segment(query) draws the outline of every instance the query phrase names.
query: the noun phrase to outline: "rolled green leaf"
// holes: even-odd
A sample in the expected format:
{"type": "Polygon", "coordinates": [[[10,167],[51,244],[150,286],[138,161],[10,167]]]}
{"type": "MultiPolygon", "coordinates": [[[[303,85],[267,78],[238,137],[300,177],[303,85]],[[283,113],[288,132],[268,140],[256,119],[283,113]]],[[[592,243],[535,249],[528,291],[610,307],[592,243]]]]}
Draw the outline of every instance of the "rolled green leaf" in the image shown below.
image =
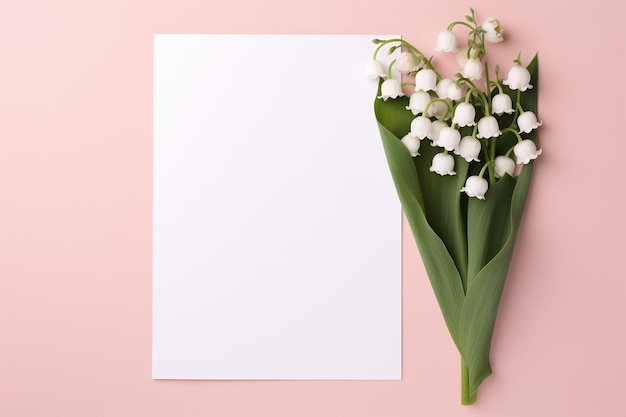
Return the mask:
{"type": "Polygon", "coordinates": [[[454,262],[445,245],[441,239],[429,224],[425,214],[421,189],[415,166],[409,153],[400,140],[383,125],[379,123],[380,130],[385,152],[390,166],[392,177],[406,216],[416,241],[437,300],[450,333],[458,348],[460,313],[464,298],[464,294],[461,277],[454,262]]]}

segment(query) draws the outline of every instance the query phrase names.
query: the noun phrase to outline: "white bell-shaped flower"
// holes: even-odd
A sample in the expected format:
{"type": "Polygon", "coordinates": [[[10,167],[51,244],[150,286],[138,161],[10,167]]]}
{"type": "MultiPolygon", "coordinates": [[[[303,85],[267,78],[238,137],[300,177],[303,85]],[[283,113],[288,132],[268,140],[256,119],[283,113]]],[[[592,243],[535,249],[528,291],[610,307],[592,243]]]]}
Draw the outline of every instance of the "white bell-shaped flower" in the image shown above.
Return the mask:
{"type": "Polygon", "coordinates": [[[422,113],[430,101],[431,98],[428,92],[422,91],[415,91],[410,97],[409,102],[409,106],[406,107],[406,109],[411,111],[415,115],[422,113]]]}
{"type": "Polygon", "coordinates": [[[503,30],[500,22],[497,17],[491,17],[485,21],[481,26],[484,31],[485,29],[485,34],[484,36],[485,40],[491,43],[498,43],[503,41],[503,30]]]}
{"type": "Polygon", "coordinates": [[[437,83],[435,91],[436,91],[438,97],[443,99],[448,98],[448,90],[449,86],[453,84],[455,82],[452,80],[447,78],[443,78],[437,83]]]}
{"type": "Polygon", "coordinates": [[[410,128],[410,135],[421,140],[427,137],[431,134],[431,127],[432,123],[430,119],[424,116],[420,116],[412,120],[410,128]]]}
{"type": "Polygon", "coordinates": [[[512,177],[514,176],[515,172],[516,165],[515,161],[510,158],[506,156],[497,156],[495,159],[495,164],[494,166],[495,170],[495,174],[497,178],[503,177],[506,172],[512,177]]]}
{"type": "Polygon", "coordinates": [[[380,99],[382,98],[385,102],[389,98],[395,99],[395,98],[404,96],[403,91],[402,93],[401,85],[399,81],[394,79],[390,79],[384,81],[381,86],[381,96],[377,97],[380,99]]]}
{"type": "Polygon", "coordinates": [[[475,197],[484,201],[485,195],[488,189],[488,182],[483,178],[479,176],[475,175],[467,178],[465,185],[460,191],[466,193],[470,197],[475,197]]]}
{"type": "Polygon", "coordinates": [[[518,163],[524,164],[528,164],[532,160],[536,159],[542,153],[542,149],[537,149],[535,144],[531,139],[526,139],[515,145],[514,149],[514,153],[516,157],[518,163]]]}
{"type": "Polygon", "coordinates": [[[402,144],[403,143],[410,153],[412,157],[415,157],[419,155],[419,150],[421,142],[418,138],[414,137],[409,134],[406,134],[401,140],[402,144]]]}
{"type": "Polygon", "coordinates": [[[456,154],[462,157],[468,162],[474,161],[479,162],[481,161],[478,159],[481,149],[481,144],[479,140],[472,136],[464,136],[460,141],[454,152],[456,154]]]}
{"type": "Polygon", "coordinates": [[[416,72],[420,69],[419,62],[417,58],[412,52],[405,51],[400,54],[396,60],[395,64],[395,68],[401,73],[406,74],[416,72]]]}
{"type": "Polygon", "coordinates": [[[475,118],[476,112],[474,106],[470,103],[463,102],[459,103],[455,109],[453,118],[452,123],[457,123],[460,127],[471,126],[475,126],[475,118]]]}
{"type": "Polygon", "coordinates": [[[478,80],[482,78],[483,70],[483,65],[478,59],[474,58],[469,58],[465,64],[462,71],[462,75],[466,78],[472,80],[478,80]]]}
{"type": "Polygon", "coordinates": [[[420,90],[424,91],[428,91],[435,90],[437,82],[436,74],[433,70],[429,69],[422,69],[416,73],[415,80],[415,92],[420,90]]]}
{"type": "Polygon", "coordinates": [[[439,120],[435,120],[431,125],[430,130],[428,137],[432,142],[431,145],[434,146],[438,146],[438,143],[437,145],[439,139],[440,133],[444,128],[449,126],[446,123],[439,120]]]}
{"type": "Polygon", "coordinates": [[[468,87],[464,84],[460,85],[457,85],[457,83],[453,83],[448,87],[447,96],[448,98],[457,101],[463,100],[465,97],[468,91],[468,87]]]}
{"type": "Polygon", "coordinates": [[[437,41],[437,45],[436,50],[446,52],[457,52],[457,37],[452,31],[446,30],[439,33],[437,41]]]}
{"type": "Polygon", "coordinates": [[[453,156],[445,153],[438,153],[433,157],[432,164],[430,168],[430,172],[435,172],[440,175],[456,175],[454,168],[455,161],[453,156]]]}
{"type": "Polygon", "coordinates": [[[502,115],[503,113],[509,114],[513,113],[512,101],[509,95],[501,93],[495,95],[492,100],[492,114],[502,115]]]}
{"type": "Polygon", "coordinates": [[[489,138],[496,137],[500,136],[502,132],[499,130],[499,126],[497,120],[494,116],[485,116],[478,121],[478,127],[477,125],[478,131],[477,138],[481,139],[482,138],[489,138]]]}
{"type": "Polygon", "coordinates": [[[459,131],[451,127],[444,127],[440,133],[437,141],[437,145],[440,146],[449,151],[454,151],[459,144],[461,139],[461,135],[459,131]]]}
{"type": "Polygon", "coordinates": [[[509,71],[507,79],[503,81],[503,84],[509,86],[510,89],[515,90],[525,91],[528,89],[532,89],[533,86],[530,84],[531,76],[528,70],[524,67],[520,65],[514,65],[509,71]]]}
{"type": "Polygon", "coordinates": [[[518,117],[517,122],[519,129],[519,133],[529,133],[543,124],[538,121],[536,116],[533,112],[529,111],[525,111],[518,117]]]}
{"type": "Polygon", "coordinates": [[[386,78],[387,76],[384,64],[377,60],[371,60],[366,66],[365,77],[369,79],[375,80],[379,78],[386,78]]]}

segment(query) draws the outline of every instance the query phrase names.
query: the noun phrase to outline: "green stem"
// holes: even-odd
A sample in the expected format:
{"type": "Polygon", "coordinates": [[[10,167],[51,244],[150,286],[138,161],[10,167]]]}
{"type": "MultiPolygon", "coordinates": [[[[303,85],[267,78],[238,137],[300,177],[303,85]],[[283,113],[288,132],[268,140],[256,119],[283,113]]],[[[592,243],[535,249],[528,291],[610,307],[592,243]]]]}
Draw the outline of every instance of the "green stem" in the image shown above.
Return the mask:
{"type": "Polygon", "coordinates": [[[465,22],[461,21],[455,21],[451,23],[450,23],[447,28],[448,31],[452,31],[453,27],[457,25],[462,25],[467,27],[471,30],[474,30],[475,28],[475,27],[465,22]]]}
{"type": "Polygon", "coordinates": [[[485,114],[491,114],[489,105],[491,101],[491,90],[488,60],[484,42],[484,35],[482,32],[480,36],[481,42],[481,48],[483,53],[484,59],[484,68],[486,88],[486,93],[488,106],[485,109],[485,114]]]}
{"type": "Polygon", "coordinates": [[[495,162],[496,142],[496,138],[492,138],[487,140],[490,142],[490,161],[488,162],[493,162],[493,165],[489,167],[489,173],[490,183],[491,185],[495,184],[496,180],[495,173],[495,162]]]}
{"type": "MultiPolygon", "coordinates": [[[[481,147],[483,154],[485,163],[489,162],[490,160],[490,156],[488,148],[489,144],[488,140],[483,138],[484,139],[480,139],[481,141],[482,146],[481,147]]],[[[474,136],[475,138],[475,133],[474,136]]]]}
{"type": "Polygon", "coordinates": [[[492,165],[495,164],[494,160],[492,159],[490,160],[489,160],[484,164],[479,173],[478,176],[483,177],[484,175],[485,170],[492,165]]]}
{"type": "Polygon", "coordinates": [[[517,89],[516,99],[515,110],[510,127],[511,128],[516,125],[516,123],[519,113],[520,115],[519,111],[521,108],[523,113],[523,109],[521,106],[521,91],[517,89]]]}
{"type": "Polygon", "coordinates": [[[494,69],[496,77],[496,81],[495,82],[498,89],[499,94],[503,94],[504,92],[500,82],[499,73],[499,67],[497,64],[494,69]]]}
{"type": "Polygon", "coordinates": [[[392,79],[392,68],[394,64],[397,60],[395,59],[393,60],[392,60],[388,66],[388,70],[387,71],[389,80],[390,79],[392,79]]]}
{"type": "Polygon", "coordinates": [[[510,132],[514,134],[516,136],[518,143],[521,143],[523,140],[520,134],[511,126],[512,127],[508,127],[502,130],[503,135],[504,134],[508,132],[510,132]]]}
{"type": "Polygon", "coordinates": [[[463,358],[461,358],[461,405],[471,405],[475,403],[476,399],[476,395],[471,395],[469,388],[470,385],[469,370],[463,358]]]}
{"type": "MultiPolygon", "coordinates": [[[[489,105],[489,98],[482,89],[478,88],[471,80],[462,76],[462,74],[456,74],[458,79],[457,84],[461,81],[465,83],[470,86],[468,93],[474,92],[478,93],[478,96],[482,104],[485,109],[485,115],[488,115],[489,105]]],[[[466,98],[467,101],[467,95],[466,98]]]]}

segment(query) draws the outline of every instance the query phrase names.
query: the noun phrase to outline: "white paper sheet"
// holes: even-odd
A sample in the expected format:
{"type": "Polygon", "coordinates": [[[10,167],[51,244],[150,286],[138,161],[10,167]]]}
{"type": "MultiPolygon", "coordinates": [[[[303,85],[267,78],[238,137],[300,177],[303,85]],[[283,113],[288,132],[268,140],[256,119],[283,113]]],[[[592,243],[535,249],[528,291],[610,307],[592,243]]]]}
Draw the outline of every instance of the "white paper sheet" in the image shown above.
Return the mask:
{"type": "Polygon", "coordinates": [[[374,83],[364,79],[364,66],[373,53],[372,35],[154,35],[154,179],[153,214],[153,379],[401,379],[401,211],[386,164],[373,113],[374,83]]]}

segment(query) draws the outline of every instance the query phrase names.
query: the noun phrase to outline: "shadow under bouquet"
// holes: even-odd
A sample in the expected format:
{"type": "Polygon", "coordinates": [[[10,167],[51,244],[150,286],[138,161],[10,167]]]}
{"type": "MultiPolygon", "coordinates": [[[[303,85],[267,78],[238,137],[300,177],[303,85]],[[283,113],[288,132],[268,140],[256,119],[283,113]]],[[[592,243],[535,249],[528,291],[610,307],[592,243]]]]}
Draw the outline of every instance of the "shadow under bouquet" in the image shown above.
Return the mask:
{"type": "Polygon", "coordinates": [[[536,55],[526,67],[519,54],[509,67],[507,79],[501,79],[499,67],[490,68],[486,46],[504,41],[502,28],[498,18],[490,18],[481,24],[477,23],[474,10],[464,20],[453,22],[438,35],[436,50],[452,53],[461,69],[453,78],[444,78],[420,50],[402,39],[373,40],[377,46],[367,68],[367,76],[379,82],[374,107],[385,153],[396,189],[449,332],[461,356],[462,405],[470,405],[476,401],[479,386],[492,372],[489,357],[495,321],[530,183],[533,161],[543,152],[536,146],[536,130],[541,124],[537,118],[538,64],[536,55]],[[378,57],[384,50],[396,57],[386,68],[378,57]],[[467,32],[467,42],[461,45],[455,31],[467,32]],[[397,72],[403,75],[405,82],[393,77],[397,72]],[[412,91],[409,97],[404,94],[403,89],[412,91]]]}

